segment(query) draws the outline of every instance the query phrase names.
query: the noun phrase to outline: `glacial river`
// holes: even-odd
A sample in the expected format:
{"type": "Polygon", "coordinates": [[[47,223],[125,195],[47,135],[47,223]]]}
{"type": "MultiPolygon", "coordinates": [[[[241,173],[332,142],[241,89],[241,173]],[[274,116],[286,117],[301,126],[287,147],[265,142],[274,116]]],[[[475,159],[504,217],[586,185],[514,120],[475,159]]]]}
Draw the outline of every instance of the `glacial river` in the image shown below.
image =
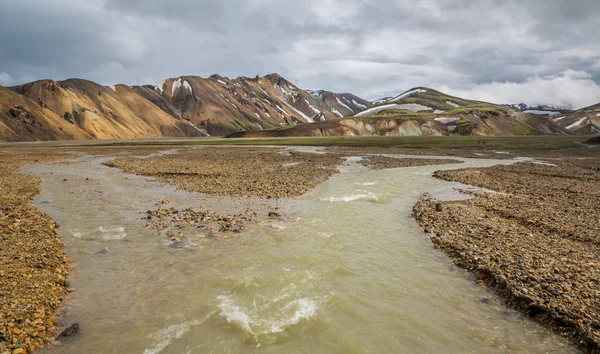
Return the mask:
{"type": "Polygon", "coordinates": [[[463,164],[370,171],[350,159],[338,174],[298,200],[281,202],[284,219],[270,220],[224,238],[204,238],[190,230],[186,247],[173,248],[167,238],[145,227],[144,213],[163,199],[171,200],[169,206],[223,209],[240,207],[233,198],[210,198],[160,185],[145,177],[127,175],[101,164],[103,158],[85,158],[71,165],[36,165],[27,170],[42,177],[41,193],[33,202],[61,224],[58,231],[73,262],[69,279],[73,289],[63,304],[62,327],[78,321],[82,332],[59,345],[43,349],[41,353],[185,353],[479,353],[534,352],[572,353],[578,350],[543,327],[503,305],[490,291],[476,285],[470,274],[457,268],[441,251],[435,249],[409,213],[422,192],[449,199],[461,197],[453,188],[465,186],[431,178],[434,170],[512,163],[506,160],[468,160],[463,164]]]}

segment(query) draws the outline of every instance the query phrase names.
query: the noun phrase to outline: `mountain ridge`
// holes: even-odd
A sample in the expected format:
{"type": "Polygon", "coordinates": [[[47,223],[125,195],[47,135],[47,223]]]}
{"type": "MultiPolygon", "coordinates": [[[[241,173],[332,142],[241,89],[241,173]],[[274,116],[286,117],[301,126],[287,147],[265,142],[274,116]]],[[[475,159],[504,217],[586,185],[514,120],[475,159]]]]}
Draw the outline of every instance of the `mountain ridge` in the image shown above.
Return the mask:
{"type": "Polygon", "coordinates": [[[279,74],[273,73],[261,77],[257,76],[253,78],[242,76],[232,79],[215,74],[207,78],[196,76],[182,76],[166,79],[157,85],[133,85],[118,84],[106,86],[89,80],[73,78],[60,81],[44,79],[3,89],[0,93],[0,141],[54,140],[59,139],[119,139],[126,138],[225,135],[236,131],[257,130],[320,121],[334,120],[340,116],[353,114],[371,103],[351,94],[339,94],[319,89],[319,95],[302,90],[279,74]],[[16,110],[15,106],[27,106],[26,111],[16,110]],[[22,104],[12,104],[18,101],[22,104]]]}

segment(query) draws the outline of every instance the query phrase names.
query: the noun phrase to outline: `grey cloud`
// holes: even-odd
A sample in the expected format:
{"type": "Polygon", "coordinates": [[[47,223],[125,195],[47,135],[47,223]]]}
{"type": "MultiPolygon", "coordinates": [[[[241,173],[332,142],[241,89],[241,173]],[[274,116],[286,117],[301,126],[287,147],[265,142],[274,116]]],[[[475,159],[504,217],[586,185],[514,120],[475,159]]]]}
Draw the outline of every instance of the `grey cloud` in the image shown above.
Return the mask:
{"type": "MultiPolygon", "coordinates": [[[[279,72],[301,87],[351,92],[370,98],[394,94],[414,86],[431,86],[469,93],[476,87],[501,97],[501,86],[492,83],[508,83],[530,87],[543,84],[545,92],[551,92],[550,84],[560,85],[560,80],[531,79],[563,75],[567,71],[588,73],[589,78],[567,77],[572,87],[588,88],[600,82],[600,39],[596,34],[600,24],[600,2],[593,0],[502,0],[437,0],[417,2],[406,0],[313,0],[299,1],[265,0],[244,1],[192,0],[90,0],[79,2],[59,0],[0,1],[0,84],[15,84],[31,78],[52,78],[83,77],[106,84],[119,82],[132,84],[155,83],[165,78],[181,75],[208,75],[216,73],[232,77],[279,72]]],[[[587,100],[600,101],[600,97],[591,96],[587,100]]],[[[523,100],[527,100],[527,90],[523,90],[523,100]]]]}

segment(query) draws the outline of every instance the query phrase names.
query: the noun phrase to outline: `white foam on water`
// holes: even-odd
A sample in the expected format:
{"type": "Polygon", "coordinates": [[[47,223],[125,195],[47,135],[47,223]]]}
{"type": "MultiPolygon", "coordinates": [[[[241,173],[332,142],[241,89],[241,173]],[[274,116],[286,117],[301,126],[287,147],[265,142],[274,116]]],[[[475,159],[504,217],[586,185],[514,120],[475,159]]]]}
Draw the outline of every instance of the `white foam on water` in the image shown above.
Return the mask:
{"type": "Polygon", "coordinates": [[[375,185],[378,183],[376,182],[367,182],[361,183],[355,182],[355,185],[362,186],[370,186],[375,185]]]}
{"type": "Polygon", "coordinates": [[[372,201],[377,201],[379,198],[375,195],[371,193],[368,193],[364,194],[358,194],[339,197],[329,197],[329,199],[324,199],[324,201],[335,202],[350,202],[352,201],[364,199],[372,201]]]}
{"type": "MultiPolygon", "coordinates": [[[[221,316],[225,318],[227,322],[234,325],[254,337],[257,342],[257,346],[261,346],[257,337],[272,334],[284,332],[289,327],[297,324],[303,320],[307,320],[314,316],[319,306],[315,300],[306,297],[290,301],[277,311],[276,316],[272,317],[259,317],[263,312],[256,308],[256,304],[253,305],[259,313],[255,315],[251,314],[251,310],[242,307],[236,304],[231,296],[227,295],[221,295],[216,298],[219,302],[218,306],[221,316]]],[[[280,295],[271,301],[276,302],[289,296],[280,295]]]]}
{"type": "Polygon", "coordinates": [[[125,228],[123,227],[119,227],[108,229],[107,229],[102,226],[101,226],[97,228],[101,233],[107,234],[102,236],[102,239],[107,240],[117,240],[124,239],[127,235],[125,232],[125,228]]]}
{"type": "MultiPolygon", "coordinates": [[[[159,341],[150,348],[144,350],[143,354],[157,354],[162,352],[165,348],[171,344],[173,340],[179,339],[183,337],[192,327],[199,325],[203,323],[214,314],[214,312],[209,314],[204,318],[199,320],[189,321],[168,326],[149,336],[149,338],[156,339],[159,341]]],[[[169,316],[169,318],[173,316],[169,316]]]]}

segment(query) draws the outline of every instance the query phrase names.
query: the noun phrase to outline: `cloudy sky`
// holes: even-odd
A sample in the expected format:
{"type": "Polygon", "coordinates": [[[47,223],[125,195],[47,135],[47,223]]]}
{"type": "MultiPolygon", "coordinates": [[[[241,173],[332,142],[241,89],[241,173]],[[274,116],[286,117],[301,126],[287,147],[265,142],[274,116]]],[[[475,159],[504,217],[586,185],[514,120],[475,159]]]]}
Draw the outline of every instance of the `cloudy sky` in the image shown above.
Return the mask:
{"type": "Polygon", "coordinates": [[[262,75],[276,71],[302,88],[323,89],[339,92],[351,92],[368,99],[397,94],[414,86],[426,86],[464,97],[503,103],[556,104],[577,108],[600,102],[600,0],[293,0],[1,0],[0,8],[0,85],[9,86],[43,78],[60,79],[79,77],[105,84],[156,84],[165,78],[183,75],[209,76],[215,72],[227,77],[262,75]]]}

